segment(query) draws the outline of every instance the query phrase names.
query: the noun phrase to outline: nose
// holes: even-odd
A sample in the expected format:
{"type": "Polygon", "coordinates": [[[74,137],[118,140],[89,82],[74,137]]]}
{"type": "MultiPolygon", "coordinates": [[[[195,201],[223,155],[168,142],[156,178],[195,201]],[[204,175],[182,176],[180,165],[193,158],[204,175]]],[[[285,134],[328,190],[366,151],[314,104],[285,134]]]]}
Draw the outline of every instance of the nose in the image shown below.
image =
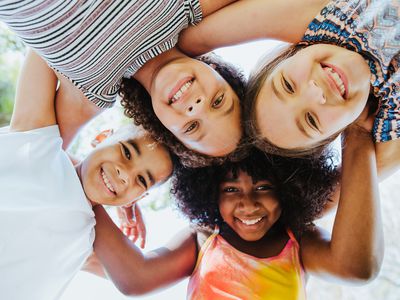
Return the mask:
{"type": "Polygon", "coordinates": [[[319,104],[322,105],[326,103],[326,99],[323,90],[315,80],[311,79],[312,80],[309,80],[306,87],[305,96],[308,100],[315,104],[319,104]]]}
{"type": "Polygon", "coordinates": [[[189,105],[186,110],[187,115],[192,116],[196,115],[202,112],[205,104],[205,99],[201,97],[199,97],[192,100],[192,101],[189,105]]]}
{"type": "Polygon", "coordinates": [[[128,185],[129,183],[129,176],[128,172],[121,167],[122,166],[117,166],[116,170],[117,172],[118,177],[123,185],[128,185]]]}
{"type": "Polygon", "coordinates": [[[260,207],[258,202],[253,200],[251,196],[252,195],[243,195],[240,200],[238,206],[239,210],[240,210],[244,213],[249,215],[257,211],[260,207]]]}

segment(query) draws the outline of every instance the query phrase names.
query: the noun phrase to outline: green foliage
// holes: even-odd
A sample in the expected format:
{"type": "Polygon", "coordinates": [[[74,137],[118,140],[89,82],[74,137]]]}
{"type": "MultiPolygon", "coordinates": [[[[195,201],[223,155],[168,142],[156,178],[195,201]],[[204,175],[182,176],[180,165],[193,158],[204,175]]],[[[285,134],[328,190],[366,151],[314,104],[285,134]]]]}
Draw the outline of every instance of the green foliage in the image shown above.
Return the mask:
{"type": "Polygon", "coordinates": [[[11,32],[8,28],[1,24],[0,25],[0,55],[11,52],[18,52],[23,53],[25,50],[25,46],[21,40],[11,32]]]}
{"type": "Polygon", "coordinates": [[[0,82],[0,127],[9,124],[13,110],[16,86],[19,69],[22,59],[22,54],[25,48],[23,44],[18,38],[5,28],[0,26],[0,75],[1,73],[0,82]]]}
{"type": "Polygon", "coordinates": [[[10,120],[13,109],[15,95],[17,76],[18,78],[19,66],[20,64],[17,59],[9,59],[6,54],[5,55],[0,56],[0,74],[3,74],[0,78],[0,126],[8,124],[10,120]]]}

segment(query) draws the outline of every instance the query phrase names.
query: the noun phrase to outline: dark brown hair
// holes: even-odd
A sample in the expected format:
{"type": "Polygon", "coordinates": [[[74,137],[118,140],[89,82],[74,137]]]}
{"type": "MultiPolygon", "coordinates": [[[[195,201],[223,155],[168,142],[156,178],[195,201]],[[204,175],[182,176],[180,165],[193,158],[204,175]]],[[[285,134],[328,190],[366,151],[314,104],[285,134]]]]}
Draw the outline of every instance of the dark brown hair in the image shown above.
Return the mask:
{"type": "MultiPolygon", "coordinates": [[[[163,143],[169,147],[173,153],[177,155],[185,166],[192,167],[197,167],[223,163],[227,159],[234,159],[239,156],[244,151],[245,147],[240,146],[237,150],[225,157],[213,157],[199,153],[193,150],[189,149],[172,134],[160,121],[157,117],[153,109],[150,95],[146,90],[138,81],[133,78],[123,78],[120,88],[119,93],[122,98],[121,103],[124,108],[125,115],[133,119],[135,125],[142,125],[144,129],[148,131],[154,139],[163,143]]],[[[207,64],[212,65],[215,70],[227,81],[239,98],[241,109],[243,111],[243,101],[245,93],[245,78],[242,72],[237,68],[213,53],[211,53],[195,58],[207,64]]],[[[244,145],[241,141],[240,145],[244,145]]]]}

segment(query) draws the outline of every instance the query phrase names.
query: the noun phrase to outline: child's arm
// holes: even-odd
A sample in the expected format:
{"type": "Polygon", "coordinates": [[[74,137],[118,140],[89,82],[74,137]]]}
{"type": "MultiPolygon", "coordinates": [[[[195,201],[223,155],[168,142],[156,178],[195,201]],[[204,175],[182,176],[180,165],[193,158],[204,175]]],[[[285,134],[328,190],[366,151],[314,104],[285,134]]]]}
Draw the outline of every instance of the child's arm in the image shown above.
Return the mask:
{"type": "Polygon", "coordinates": [[[238,1],[236,0],[199,0],[201,6],[203,18],[226,6],[232,3],[238,1]]]}
{"type": "Polygon", "coordinates": [[[212,14],[203,20],[199,25],[190,27],[181,33],[178,45],[185,53],[193,56],[202,54],[210,51],[216,48],[261,39],[275,39],[294,43],[299,41],[304,34],[309,24],[312,20],[325,5],[329,1],[325,0],[306,0],[302,1],[294,0],[245,0],[238,1],[212,14]]]}
{"type": "Polygon", "coordinates": [[[33,50],[29,50],[19,76],[13,113],[10,125],[10,130],[15,131],[26,131],[56,124],[56,119],[54,105],[54,99],[56,91],[57,78],[52,70],[48,66],[33,50]]]}
{"type": "Polygon", "coordinates": [[[98,205],[94,209],[96,217],[96,237],[94,245],[95,252],[106,270],[107,274],[121,292],[127,295],[137,295],[146,293],[173,283],[190,275],[195,265],[197,257],[196,234],[192,231],[188,229],[183,231],[175,237],[170,244],[144,255],[128,238],[123,235],[110,218],[102,207],[98,205]]]}
{"type": "Polygon", "coordinates": [[[375,144],[379,177],[383,179],[388,177],[400,169],[400,139],[399,139],[378,143],[375,144]]]}
{"type": "Polygon", "coordinates": [[[306,271],[320,276],[341,278],[347,281],[364,281],[372,279],[378,274],[383,258],[383,236],[380,213],[375,154],[373,142],[367,134],[354,133],[348,133],[343,153],[341,194],[331,238],[324,236],[319,229],[305,234],[301,242],[301,255],[306,271]]]}
{"type": "Polygon", "coordinates": [[[88,272],[103,278],[107,279],[107,277],[103,266],[99,260],[94,252],[93,252],[86,261],[81,270],[88,272]]]}
{"type": "Polygon", "coordinates": [[[55,111],[56,109],[57,122],[60,129],[60,133],[63,140],[63,148],[66,149],[72,141],[79,130],[90,120],[104,110],[98,107],[87,99],[82,92],[62,75],[58,75],[60,82],[60,86],[57,92],[56,98],[55,111]]]}

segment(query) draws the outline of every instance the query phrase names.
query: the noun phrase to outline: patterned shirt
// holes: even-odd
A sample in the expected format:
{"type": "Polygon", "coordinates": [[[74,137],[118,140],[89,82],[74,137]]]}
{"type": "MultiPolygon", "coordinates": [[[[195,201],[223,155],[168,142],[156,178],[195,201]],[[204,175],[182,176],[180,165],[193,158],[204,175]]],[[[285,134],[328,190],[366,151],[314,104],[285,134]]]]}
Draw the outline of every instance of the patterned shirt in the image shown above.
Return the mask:
{"type": "Polygon", "coordinates": [[[208,299],[229,300],[235,299],[248,300],[260,300],[264,299],[273,300],[306,300],[304,271],[300,262],[299,249],[299,245],[292,232],[288,230],[289,239],[282,251],[278,255],[267,258],[258,258],[240,251],[229,244],[216,230],[207,240],[200,249],[197,261],[196,266],[189,280],[187,295],[187,299],[194,300],[204,300],[208,299]]]}
{"type": "Polygon", "coordinates": [[[190,24],[196,24],[203,19],[199,0],[118,0],[40,0],[30,1],[0,0],[0,20],[5,22],[8,26],[20,36],[27,45],[35,50],[48,62],[50,66],[73,82],[84,94],[91,101],[100,107],[111,107],[115,100],[121,78],[131,76],[143,66],[147,61],[172,48],[177,43],[178,33],[190,24]]]}
{"type": "Polygon", "coordinates": [[[376,142],[383,142],[400,138],[400,36],[400,0],[337,0],[329,3],[309,25],[301,44],[330,43],[354,51],[362,55],[369,65],[371,72],[371,83],[373,95],[380,101],[373,128],[373,135],[376,142]]]}

